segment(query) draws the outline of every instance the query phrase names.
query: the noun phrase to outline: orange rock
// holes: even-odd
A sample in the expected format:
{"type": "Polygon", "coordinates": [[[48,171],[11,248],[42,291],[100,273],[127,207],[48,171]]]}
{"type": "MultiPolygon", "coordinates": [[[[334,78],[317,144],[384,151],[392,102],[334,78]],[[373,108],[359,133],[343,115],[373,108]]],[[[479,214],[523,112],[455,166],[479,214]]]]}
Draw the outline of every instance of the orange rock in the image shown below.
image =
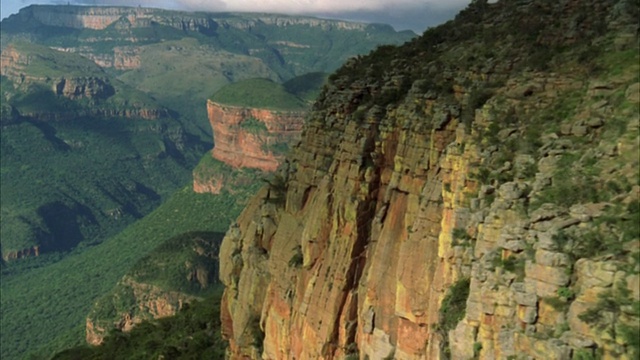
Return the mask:
{"type": "Polygon", "coordinates": [[[275,170],[283,159],[283,154],[274,153],[269,147],[278,143],[293,144],[301,133],[304,120],[305,112],[279,111],[264,109],[255,109],[227,106],[208,101],[207,105],[208,115],[213,131],[215,139],[215,145],[212,153],[213,157],[235,168],[255,168],[270,172],[275,170]],[[262,123],[266,131],[257,131],[243,128],[242,124],[250,119],[254,119],[262,123]]]}

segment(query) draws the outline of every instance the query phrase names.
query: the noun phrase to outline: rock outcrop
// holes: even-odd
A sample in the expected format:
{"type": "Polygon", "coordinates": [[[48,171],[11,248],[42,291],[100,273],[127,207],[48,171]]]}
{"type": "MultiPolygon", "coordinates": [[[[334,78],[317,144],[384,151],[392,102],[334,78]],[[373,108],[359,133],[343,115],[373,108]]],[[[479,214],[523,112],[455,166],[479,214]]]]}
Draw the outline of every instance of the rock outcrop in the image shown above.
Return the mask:
{"type": "Polygon", "coordinates": [[[157,319],[174,315],[187,304],[195,300],[199,300],[217,287],[218,261],[217,256],[221,237],[217,234],[196,232],[184,234],[168,240],[151,254],[134,265],[127,275],[122,278],[111,292],[97,301],[86,319],[86,342],[91,345],[100,345],[106,335],[114,329],[125,332],[129,331],[138,324],[146,320],[157,319]]]}
{"type": "MultiPolygon", "coordinates": [[[[44,101],[48,106],[33,106],[27,103],[25,107],[11,107],[12,118],[26,117],[43,121],[57,120],[85,116],[119,117],[152,120],[170,117],[169,111],[161,107],[138,100],[132,101],[114,96],[118,90],[112,83],[109,76],[93,63],[76,55],[69,55],[61,51],[31,44],[22,43],[8,45],[0,55],[0,74],[9,80],[5,88],[7,103],[12,103],[12,93],[39,93],[40,97],[52,95],[54,99],[49,98],[44,101]],[[74,105],[64,104],[65,100],[71,100],[74,105]]],[[[124,85],[116,81],[121,90],[124,85]]],[[[3,123],[10,123],[6,121],[3,116],[3,123]]],[[[130,95],[133,90],[128,89],[130,95]]]]}
{"type": "Polygon", "coordinates": [[[137,282],[129,277],[125,276],[118,285],[123,288],[122,292],[135,299],[135,306],[128,311],[122,312],[118,314],[118,318],[114,321],[105,321],[105,319],[89,316],[86,320],[86,342],[91,345],[100,345],[111,330],[116,329],[125,332],[129,331],[138,324],[146,320],[157,319],[174,315],[186,304],[200,298],[177,291],[168,291],[159,287],[147,284],[137,282]]]}
{"type": "Polygon", "coordinates": [[[369,24],[307,17],[294,17],[283,15],[260,14],[253,19],[241,19],[225,16],[216,17],[202,13],[172,12],[160,11],[156,9],[136,7],[110,7],[52,6],[33,5],[21,10],[22,16],[29,16],[45,25],[51,26],[84,29],[102,30],[112,25],[118,28],[133,28],[148,27],[154,24],[170,26],[181,30],[196,31],[214,31],[219,27],[230,27],[243,30],[250,29],[260,24],[275,25],[281,27],[300,25],[312,27],[318,27],[324,30],[336,29],[365,31],[369,24]]]}
{"type": "Polygon", "coordinates": [[[258,109],[229,106],[208,101],[207,106],[208,117],[213,130],[215,145],[211,156],[235,168],[254,168],[269,172],[275,171],[284,158],[284,153],[281,149],[286,148],[297,141],[301,133],[306,111],[280,111],[265,109],[258,109]]]}
{"type": "Polygon", "coordinates": [[[23,258],[32,257],[36,257],[40,255],[40,246],[36,245],[32,247],[20,250],[16,250],[4,252],[3,251],[2,258],[5,261],[11,261],[23,258]]]}
{"type": "Polygon", "coordinates": [[[276,180],[262,189],[228,231],[221,247],[221,279],[226,287],[221,312],[224,336],[229,339],[231,359],[441,359],[505,359],[590,357],[598,354],[608,359],[637,357],[638,311],[634,307],[640,302],[638,253],[640,237],[636,223],[640,215],[637,156],[640,142],[636,95],[630,94],[637,85],[637,5],[629,1],[575,1],[563,2],[534,1],[475,2],[451,22],[398,49],[385,48],[349,63],[335,74],[309,116],[301,141],[279,170],[276,180]],[[585,51],[593,51],[598,48],[589,65],[576,58],[585,51]],[[560,18],[582,19],[573,23],[558,22],[560,18]]]}

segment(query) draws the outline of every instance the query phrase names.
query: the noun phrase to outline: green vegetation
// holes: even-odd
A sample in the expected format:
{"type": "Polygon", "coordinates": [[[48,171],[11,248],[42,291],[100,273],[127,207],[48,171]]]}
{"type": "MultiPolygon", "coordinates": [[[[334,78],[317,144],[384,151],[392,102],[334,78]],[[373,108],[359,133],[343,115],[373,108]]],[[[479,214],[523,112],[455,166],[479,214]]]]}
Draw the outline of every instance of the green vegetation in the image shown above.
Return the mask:
{"type": "Polygon", "coordinates": [[[212,157],[210,151],[203,156],[193,172],[193,176],[195,180],[205,182],[213,178],[217,178],[223,180],[227,187],[234,194],[238,193],[238,199],[246,199],[251,194],[255,193],[260,186],[264,185],[260,180],[264,178],[266,174],[259,170],[250,168],[236,169],[212,157]]]}
{"type": "Polygon", "coordinates": [[[465,316],[466,302],[469,295],[470,287],[470,279],[466,278],[457,281],[449,287],[449,289],[441,304],[439,312],[439,322],[435,327],[440,333],[443,339],[444,347],[443,346],[444,356],[449,359],[451,355],[450,351],[448,335],[449,331],[453,330],[456,326],[465,316]]]}
{"type": "Polygon", "coordinates": [[[105,339],[103,344],[97,347],[82,346],[60,352],[52,358],[56,360],[64,360],[81,359],[85,360],[100,359],[155,359],[159,358],[182,359],[223,359],[227,343],[221,338],[220,321],[220,302],[222,290],[218,289],[215,294],[200,301],[193,302],[187,305],[174,316],[140,323],[127,333],[114,330],[105,339]]]}
{"type": "Polygon", "coordinates": [[[452,232],[452,246],[458,246],[456,245],[467,246],[471,246],[472,244],[473,239],[464,228],[454,228],[452,232]]]}
{"type": "Polygon", "coordinates": [[[268,131],[267,127],[266,127],[265,123],[253,117],[249,117],[245,119],[240,123],[240,128],[247,131],[248,132],[254,134],[259,134],[268,131]]]}
{"type": "Polygon", "coordinates": [[[61,52],[42,45],[23,41],[19,41],[12,44],[16,51],[29,57],[29,60],[23,69],[24,73],[36,77],[48,78],[75,77],[104,77],[106,72],[96,64],[90,60],[73,53],[61,52]]]}
{"type": "Polygon", "coordinates": [[[2,196],[1,238],[3,254],[39,245],[42,251],[67,251],[82,243],[95,244],[123,229],[128,224],[148,213],[177,188],[190,180],[190,170],[199,157],[200,143],[184,144],[183,129],[178,122],[169,119],[152,122],[121,119],[99,119],[86,117],[53,123],[26,121],[4,128],[0,135],[1,186],[2,196]]]}
{"type": "Polygon", "coordinates": [[[291,258],[288,263],[289,267],[300,267],[303,263],[303,255],[300,246],[297,246],[294,254],[291,258]]]}
{"type": "Polygon", "coordinates": [[[602,255],[608,254],[620,257],[630,252],[629,248],[625,246],[628,242],[640,239],[640,205],[638,200],[629,203],[626,207],[618,206],[608,208],[605,215],[594,221],[593,226],[584,229],[576,230],[567,230],[559,231],[553,238],[556,248],[566,253],[575,261],[581,258],[591,258],[602,255]]]}
{"type": "Polygon", "coordinates": [[[223,233],[237,216],[252,192],[245,187],[239,186],[234,194],[224,193],[220,195],[196,194],[188,187],[177,192],[152,213],[128,227],[124,231],[96,246],[74,250],[61,259],[57,258],[41,267],[29,268],[29,262],[10,264],[2,270],[1,292],[2,322],[2,357],[10,359],[17,358],[31,350],[44,355],[77,345],[84,341],[84,323],[92,305],[98,297],[108,292],[119,279],[128,271],[129,267],[167,239],[189,231],[202,231],[223,233]]]}
{"type": "Polygon", "coordinates": [[[291,79],[282,84],[287,92],[295,95],[306,102],[313,102],[318,96],[322,88],[327,81],[328,77],[328,73],[318,72],[311,72],[313,73],[304,74],[291,79]]]}
{"type": "Polygon", "coordinates": [[[522,256],[511,255],[504,259],[500,256],[494,257],[492,264],[495,268],[499,267],[504,269],[506,271],[516,274],[516,280],[520,281],[524,280],[525,276],[525,265],[526,259],[522,256]]]}
{"type": "Polygon", "coordinates": [[[275,155],[277,156],[289,154],[288,153],[290,149],[290,146],[288,142],[282,141],[284,142],[277,142],[271,145],[269,145],[264,147],[266,151],[270,151],[275,155]]]}
{"type": "Polygon", "coordinates": [[[287,92],[285,87],[268,79],[249,79],[225,86],[213,95],[210,100],[221,104],[246,107],[279,110],[302,110],[307,107],[304,101],[291,93],[287,92]]]}
{"type": "Polygon", "coordinates": [[[212,284],[218,282],[218,267],[217,258],[219,249],[224,233],[206,232],[188,232],[172,238],[163,243],[150,254],[139,260],[130,270],[131,276],[134,280],[143,283],[157,286],[163,289],[194,295],[202,296],[204,290],[209,290],[212,284]],[[207,276],[199,279],[190,279],[195,271],[207,276]]]}
{"type": "Polygon", "coordinates": [[[640,301],[634,301],[626,283],[623,281],[615,284],[614,289],[598,294],[598,301],[595,307],[592,308],[577,316],[583,321],[593,326],[597,329],[602,332],[606,331],[612,339],[615,339],[627,347],[632,357],[640,356],[640,326],[636,323],[632,323],[622,320],[630,315],[636,318],[640,316],[640,301]]]}
{"type": "MultiPolygon", "coordinates": [[[[109,329],[122,320],[122,314],[128,314],[139,319],[151,319],[151,312],[141,309],[139,305],[144,302],[146,298],[136,298],[136,292],[140,293],[140,286],[155,286],[154,293],[158,291],[168,294],[178,292],[182,294],[202,298],[209,296],[218,289],[218,259],[219,247],[224,234],[212,232],[189,232],[171,238],[163,243],[146,256],[136,262],[113,290],[103,296],[95,302],[88,317],[94,323],[94,327],[109,329]]],[[[152,296],[161,296],[163,294],[148,294],[152,296]]]]}
{"type": "Polygon", "coordinates": [[[482,349],[482,343],[478,342],[475,342],[473,345],[473,351],[474,357],[475,359],[479,359],[480,352],[482,349]]]}

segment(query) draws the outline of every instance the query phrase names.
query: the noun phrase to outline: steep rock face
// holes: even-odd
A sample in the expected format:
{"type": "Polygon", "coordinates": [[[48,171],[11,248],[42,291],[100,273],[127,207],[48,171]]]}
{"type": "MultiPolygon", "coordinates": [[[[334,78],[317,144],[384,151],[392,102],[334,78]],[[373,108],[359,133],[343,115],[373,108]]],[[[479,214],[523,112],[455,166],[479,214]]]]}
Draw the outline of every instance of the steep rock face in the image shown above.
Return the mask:
{"type": "Polygon", "coordinates": [[[149,8],[119,7],[39,6],[32,6],[21,11],[46,25],[82,29],[102,30],[111,25],[118,27],[148,27],[155,23],[191,31],[214,30],[219,26],[230,27],[244,30],[252,28],[261,23],[283,27],[294,25],[304,25],[312,27],[320,27],[325,30],[335,29],[354,30],[359,30],[363,31],[367,28],[368,24],[314,18],[292,17],[281,15],[263,15],[251,20],[243,19],[225,19],[225,17],[215,19],[207,15],[197,13],[167,12],[149,8]]]}
{"type": "Polygon", "coordinates": [[[197,193],[201,193],[220,194],[224,184],[224,179],[223,175],[219,174],[214,174],[206,176],[201,175],[197,173],[194,173],[193,180],[193,191],[197,193]]]}
{"type": "Polygon", "coordinates": [[[94,78],[62,78],[54,82],[53,89],[56,95],[61,95],[72,100],[85,98],[90,99],[98,98],[103,99],[108,97],[114,94],[114,89],[108,82],[106,79],[94,78]]]}
{"type": "Polygon", "coordinates": [[[4,261],[11,261],[23,258],[30,257],[36,257],[40,255],[40,246],[35,246],[26,249],[3,252],[2,257],[4,261]]]}
{"type": "Polygon", "coordinates": [[[200,300],[207,292],[214,291],[218,283],[217,279],[218,271],[217,257],[221,236],[214,233],[197,232],[184,234],[168,240],[151,254],[134,265],[127,275],[122,278],[110,293],[98,300],[87,317],[85,330],[87,344],[99,345],[112,329],[116,329],[125,332],[129,331],[136,325],[146,320],[157,319],[174,315],[187,304],[195,300],[200,300]]]}
{"type": "Polygon", "coordinates": [[[145,320],[161,318],[174,315],[178,311],[186,304],[198,298],[178,291],[169,291],[152,285],[140,283],[126,276],[118,285],[126,288],[125,292],[129,293],[135,298],[136,308],[128,312],[123,312],[118,314],[118,318],[115,322],[105,321],[102,319],[91,317],[87,317],[86,322],[86,342],[91,345],[100,345],[103,341],[105,336],[114,328],[124,332],[128,332],[137,324],[145,320]]]}
{"type": "Polygon", "coordinates": [[[283,159],[283,154],[278,149],[294,143],[301,133],[304,120],[305,112],[295,111],[279,111],[264,109],[256,109],[228,106],[208,101],[207,106],[208,117],[212,127],[215,139],[215,146],[212,153],[213,157],[235,168],[255,168],[270,172],[275,170],[283,159]]]}
{"type": "Polygon", "coordinates": [[[367,58],[355,60],[333,76],[332,83],[320,97],[307,123],[301,141],[279,171],[283,181],[265,186],[228,231],[221,248],[221,279],[226,287],[221,312],[224,336],[229,338],[231,359],[338,359],[350,355],[372,359],[566,358],[599,354],[607,358],[632,358],[638,349],[633,345],[640,314],[630,306],[640,301],[637,279],[638,234],[625,219],[638,220],[638,161],[629,159],[639,151],[637,100],[637,26],[632,19],[638,8],[629,1],[595,1],[581,2],[476,2],[453,22],[394,52],[384,48],[367,58]],[[603,55],[593,62],[605,68],[591,73],[575,56],[598,42],[603,55]],[[560,24],[552,19],[580,16],[582,23],[560,24]],[[557,54],[537,54],[538,46],[553,46],[557,54]],[[492,49],[481,62],[476,59],[485,49],[492,49]],[[605,185],[618,179],[627,186],[605,185]],[[594,196],[571,190],[583,187],[594,196]],[[601,248],[590,240],[609,244],[601,248]],[[615,210],[611,203],[625,203],[615,210]],[[594,176],[593,167],[604,170],[594,176]]]}
{"type": "Polygon", "coordinates": [[[58,111],[54,112],[44,111],[20,111],[19,116],[22,117],[26,117],[40,121],[57,121],[71,118],[87,116],[119,117],[133,119],[156,120],[162,118],[166,118],[170,117],[168,110],[155,108],[147,109],[143,108],[135,109],[110,109],[93,108],[89,109],[85,109],[66,111],[58,111]]]}
{"type": "Polygon", "coordinates": [[[84,46],[85,47],[73,48],[68,48],[56,47],[53,49],[60,51],[78,53],[87,58],[95,62],[99,66],[105,68],[114,68],[118,70],[131,70],[140,68],[141,62],[140,54],[141,52],[141,48],[132,46],[113,47],[113,53],[104,54],[100,53],[93,53],[91,48],[84,46]]]}

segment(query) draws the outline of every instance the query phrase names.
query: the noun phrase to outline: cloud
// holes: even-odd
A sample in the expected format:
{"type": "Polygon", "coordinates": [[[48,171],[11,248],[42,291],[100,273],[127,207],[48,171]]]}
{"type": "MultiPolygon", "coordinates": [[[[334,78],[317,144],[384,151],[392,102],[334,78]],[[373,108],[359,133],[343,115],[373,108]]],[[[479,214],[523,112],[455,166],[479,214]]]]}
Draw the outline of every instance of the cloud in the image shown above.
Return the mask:
{"type": "MultiPolygon", "coordinates": [[[[225,8],[229,11],[270,12],[293,13],[322,13],[355,12],[362,11],[369,12],[393,9],[409,9],[427,6],[435,8],[458,8],[467,4],[470,0],[364,0],[356,1],[334,0],[263,0],[259,1],[251,0],[222,0],[225,8]]],[[[181,0],[180,3],[186,8],[197,10],[215,10],[219,5],[211,5],[211,2],[207,0],[181,0]]]]}
{"type": "Polygon", "coordinates": [[[54,4],[102,5],[116,5],[137,6],[192,11],[233,12],[259,12],[310,15],[367,22],[377,22],[390,24],[399,30],[410,29],[419,32],[430,26],[436,25],[452,17],[458,11],[467,5],[472,0],[361,0],[357,1],[339,0],[189,0],[37,0],[22,0],[16,1],[2,0],[2,18],[7,17],[11,13],[17,12],[17,8],[37,3],[54,4]]]}

